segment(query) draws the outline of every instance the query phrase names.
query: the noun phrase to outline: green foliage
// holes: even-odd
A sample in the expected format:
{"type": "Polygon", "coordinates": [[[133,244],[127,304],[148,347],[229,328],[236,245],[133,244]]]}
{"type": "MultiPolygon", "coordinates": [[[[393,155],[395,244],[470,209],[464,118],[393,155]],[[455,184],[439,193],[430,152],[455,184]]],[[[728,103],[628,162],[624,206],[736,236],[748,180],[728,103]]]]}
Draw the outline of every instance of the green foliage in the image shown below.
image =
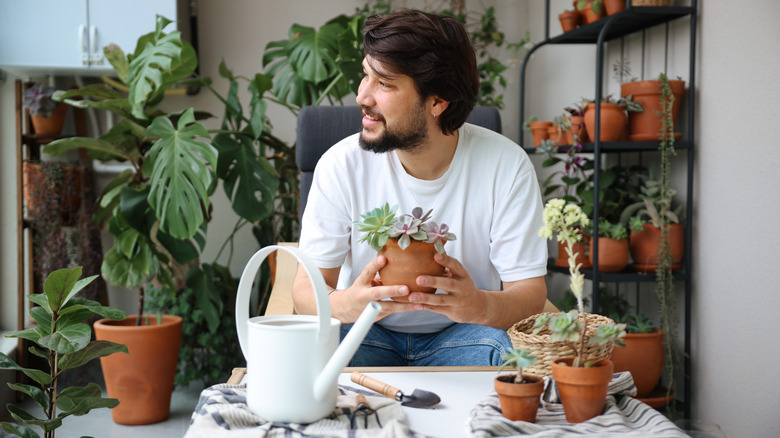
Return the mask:
{"type": "Polygon", "coordinates": [[[428,223],[432,210],[423,214],[423,209],[419,207],[414,208],[410,214],[403,214],[398,219],[395,215],[399,205],[390,208],[387,202],[382,207],[378,207],[368,212],[361,214],[363,221],[354,222],[360,231],[365,233],[357,242],[366,242],[377,251],[381,250],[389,238],[398,239],[398,246],[403,250],[410,246],[411,239],[433,243],[438,254],[444,252],[444,245],[447,241],[456,240],[455,234],[450,232],[448,227],[444,222],[440,225],[432,221],[428,223]]]}
{"type": "MultiPolygon", "coordinates": [[[[626,226],[620,223],[612,223],[604,219],[599,219],[598,226],[598,233],[599,237],[604,237],[611,238],[617,240],[622,240],[628,238],[628,232],[626,226]]],[[[591,236],[592,234],[593,229],[589,229],[591,236]]]]}
{"type": "Polygon", "coordinates": [[[507,366],[513,366],[517,369],[517,373],[515,376],[514,383],[521,383],[523,379],[522,373],[522,369],[537,363],[536,356],[527,350],[520,350],[513,348],[506,351],[502,356],[502,361],[504,361],[497,371],[500,372],[507,366]]]}
{"type": "Polygon", "coordinates": [[[637,334],[643,334],[652,333],[655,326],[652,320],[647,316],[641,313],[634,315],[626,313],[624,314],[613,314],[612,319],[619,322],[626,324],[626,329],[628,333],[637,334]]]}
{"type": "Polygon", "coordinates": [[[388,233],[397,219],[395,215],[399,205],[395,205],[391,209],[388,202],[385,204],[361,215],[364,221],[354,223],[358,228],[358,230],[365,233],[357,242],[367,242],[374,250],[379,251],[385,244],[389,237],[388,233]]]}
{"type": "Polygon", "coordinates": [[[660,229],[662,223],[679,223],[679,217],[682,211],[682,205],[672,208],[673,196],[678,192],[664,183],[663,178],[656,179],[652,168],[646,172],[638,173],[637,177],[639,181],[639,194],[632,195],[632,203],[625,206],[620,215],[620,222],[629,224],[630,228],[639,231],[643,223],[650,223],[660,229]]]}
{"type": "Polygon", "coordinates": [[[49,275],[44,284],[44,293],[30,295],[29,300],[37,305],[31,309],[30,314],[37,323],[35,327],[7,334],[6,337],[25,339],[39,345],[31,348],[31,352],[47,360],[49,371],[21,367],[4,354],[0,352],[0,368],[20,371],[38,385],[8,383],[11,389],[29,396],[42,410],[46,418],[39,418],[19,407],[11,404],[7,406],[12,418],[20,424],[1,422],[0,427],[3,431],[25,438],[40,436],[29,426],[36,426],[42,429],[45,437],[53,437],[55,429],[61,426],[63,419],[72,415],[83,415],[96,408],[113,408],[119,404],[119,399],[102,398],[102,389],[94,382],[82,387],[58,387],[58,379],[62,372],[82,365],[94,359],[118,352],[128,353],[127,346],[106,341],[91,341],[91,327],[83,321],[96,314],[113,320],[122,320],[128,316],[122,311],[101,305],[97,302],[74,296],[98,276],[81,279],[82,267],[56,270],[49,275]]]}

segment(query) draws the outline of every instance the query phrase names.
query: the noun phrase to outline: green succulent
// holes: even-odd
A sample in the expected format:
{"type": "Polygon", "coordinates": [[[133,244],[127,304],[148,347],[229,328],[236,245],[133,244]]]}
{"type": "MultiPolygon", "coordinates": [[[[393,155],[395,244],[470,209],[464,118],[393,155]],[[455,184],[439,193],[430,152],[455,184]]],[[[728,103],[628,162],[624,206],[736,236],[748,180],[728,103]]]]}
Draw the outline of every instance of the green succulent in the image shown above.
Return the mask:
{"type": "Polygon", "coordinates": [[[502,371],[506,366],[514,366],[518,371],[514,379],[514,383],[521,383],[523,379],[522,374],[522,369],[537,363],[536,356],[527,350],[520,350],[513,348],[507,350],[502,356],[503,364],[499,367],[498,372],[502,371]]]}
{"type": "Polygon", "coordinates": [[[389,232],[397,220],[395,214],[398,208],[398,204],[390,209],[389,203],[385,203],[382,207],[378,207],[361,215],[364,221],[353,223],[358,226],[358,230],[366,233],[357,242],[367,242],[374,250],[379,251],[385,245],[389,237],[389,232]]]}

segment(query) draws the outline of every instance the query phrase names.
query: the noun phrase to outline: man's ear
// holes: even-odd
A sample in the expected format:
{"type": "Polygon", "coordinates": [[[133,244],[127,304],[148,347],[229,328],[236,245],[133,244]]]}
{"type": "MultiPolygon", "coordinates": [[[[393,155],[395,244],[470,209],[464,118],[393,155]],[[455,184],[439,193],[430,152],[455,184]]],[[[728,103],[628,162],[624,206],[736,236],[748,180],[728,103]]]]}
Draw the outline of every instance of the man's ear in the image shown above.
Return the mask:
{"type": "Polygon", "coordinates": [[[432,96],[430,99],[431,103],[430,110],[432,115],[436,117],[440,116],[447,108],[450,102],[441,98],[437,96],[432,96]]]}

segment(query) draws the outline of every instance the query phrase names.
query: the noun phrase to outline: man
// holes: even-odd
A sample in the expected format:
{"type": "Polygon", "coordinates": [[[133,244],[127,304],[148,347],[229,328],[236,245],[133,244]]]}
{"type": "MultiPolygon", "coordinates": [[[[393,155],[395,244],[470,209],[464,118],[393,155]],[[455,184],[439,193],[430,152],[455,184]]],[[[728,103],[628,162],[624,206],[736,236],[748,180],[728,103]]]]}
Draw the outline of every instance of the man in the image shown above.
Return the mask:
{"type": "MultiPolygon", "coordinates": [[[[369,301],[378,301],[382,309],[378,319],[353,358],[351,366],[448,365],[500,365],[502,353],[512,345],[505,331],[514,323],[543,309],[546,298],[546,242],[536,234],[542,225],[542,201],[534,169],[523,149],[493,131],[464,123],[475,104],[479,85],[474,51],[465,28],[455,19],[412,10],[399,10],[385,16],[369,17],[364,26],[364,75],[356,100],[363,112],[362,131],[334,145],[319,159],[303,219],[300,246],[319,266],[327,284],[333,316],[348,325],[356,320],[369,301]],[[447,269],[443,277],[418,276],[417,284],[438,288],[437,295],[412,292],[405,286],[382,284],[376,273],[386,261],[366,244],[355,244],[361,235],[353,224],[363,213],[386,203],[399,205],[399,212],[410,212],[416,206],[433,210],[432,220],[447,223],[458,239],[447,243],[445,253],[434,258],[447,269]],[[394,302],[392,297],[408,297],[409,303],[394,302]]],[[[299,268],[292,291],[297,313],[317,313],[308,275],[299,268]]]]}

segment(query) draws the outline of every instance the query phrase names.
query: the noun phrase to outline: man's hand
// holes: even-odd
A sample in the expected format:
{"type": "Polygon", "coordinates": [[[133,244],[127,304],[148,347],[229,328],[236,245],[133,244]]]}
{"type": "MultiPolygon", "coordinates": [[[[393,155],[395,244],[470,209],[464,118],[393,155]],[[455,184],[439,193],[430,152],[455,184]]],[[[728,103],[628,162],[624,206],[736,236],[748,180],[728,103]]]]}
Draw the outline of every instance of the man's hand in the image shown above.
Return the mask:
{"type": "Polygon", "coordinates": [[[414,310],[427,310],[446,315],[455,322],[480,324],[505,329],[528,316],[541,312],[546,298],[546,287],[544,276],[511,282],[504,282],[504,291],[487,291],[476,288],[470,274],[458,260],[445,254],[435,254],[434,259],[446,268],[445,275],[440,277],[432,276],[418,276],[417,285],[433,287],[445,292],[445,294],[433,294],[414,292],[408,296],[414,310]]]}

